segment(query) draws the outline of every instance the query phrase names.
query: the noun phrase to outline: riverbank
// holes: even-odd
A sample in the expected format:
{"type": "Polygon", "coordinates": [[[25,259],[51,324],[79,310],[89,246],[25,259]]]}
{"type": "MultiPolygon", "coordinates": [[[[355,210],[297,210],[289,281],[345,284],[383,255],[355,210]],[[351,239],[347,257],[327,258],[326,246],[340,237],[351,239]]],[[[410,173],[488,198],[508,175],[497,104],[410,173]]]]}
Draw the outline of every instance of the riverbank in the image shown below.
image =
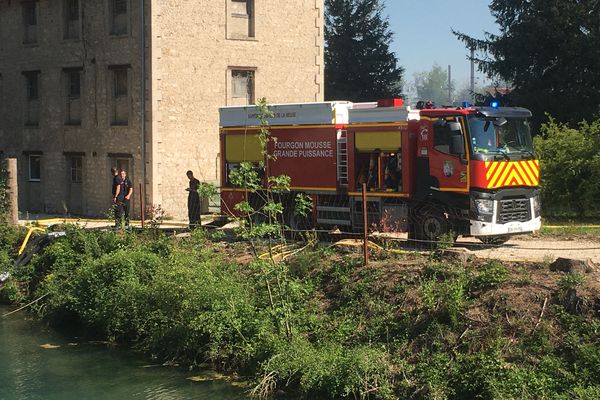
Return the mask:
{"type": "Polygon", "coordinates": [[[369,267],[361,266],[362,257],[353,250],[321,246],[308,248],[283,263],[270,263],[248,255],[253,251],[243,243],[222,242],[199,230],[189,238],[168,238],[151,231],[139,233],[89,232],[71,228],[66,237],[56,241],[26,267],[12,272],[12,278],[0,293],[5,299],[21,302],[47,296],[33,307],[45,320],[57,326],[72,325],[83,326],[88,335],[130,345],[162,361],[176,360],[191,365],[210,365],[226,372],[249,376],[254,382],[254,395],[298,393],[307,398],[361,398],[382,399],[405,398],[441,399],[488,398],[559,398],[600,399],[600,346],[598,342],[600,290],[597,270],[550,271],[549,263],[514,263],[413,254],[376,253],[369,267]]]}

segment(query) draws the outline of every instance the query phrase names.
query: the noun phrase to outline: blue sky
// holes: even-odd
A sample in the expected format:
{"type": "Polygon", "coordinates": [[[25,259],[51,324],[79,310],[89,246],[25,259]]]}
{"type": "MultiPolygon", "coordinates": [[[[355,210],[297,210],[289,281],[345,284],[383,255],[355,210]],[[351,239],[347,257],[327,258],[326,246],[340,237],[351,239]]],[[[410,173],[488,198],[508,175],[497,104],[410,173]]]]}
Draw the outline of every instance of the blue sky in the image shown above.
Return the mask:
{"type": "MultiPolygon", "coordinates": [[[[385,11],[389,19],[390,29],[394,34],[394,38],[391,48],[397,55],[400,65],[405,68],[405,93],[413,82],[413,73],[430,70],[435,62],[446,70],[448,65],[452,65],[452,78],[458,88],[469,82],[470,76],[470,62],[466,59],[468,52],[463,45],[451,32],[451,28],[478,38],[483,38],[485,32],[498,33],[498,28],[488,8],[490,1],[486,0],[383,0],[386,6],[385,11]]],[[[483,76],[476,71],[476,77],[480,84],[483,80],[483,76]]]]}

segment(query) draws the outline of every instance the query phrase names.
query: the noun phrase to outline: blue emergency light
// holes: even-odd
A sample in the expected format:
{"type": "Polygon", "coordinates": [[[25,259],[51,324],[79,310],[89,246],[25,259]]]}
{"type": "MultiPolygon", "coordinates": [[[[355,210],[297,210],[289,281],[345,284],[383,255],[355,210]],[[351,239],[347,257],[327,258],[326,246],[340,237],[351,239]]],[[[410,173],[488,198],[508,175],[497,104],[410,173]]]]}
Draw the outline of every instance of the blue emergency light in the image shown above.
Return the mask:
{"type": "Polygon", "coordinates": [[[497,100],[492,100],[490,103],[490,107],[494,108],[498,108],[500,106],[500,102],[497,100]]]}

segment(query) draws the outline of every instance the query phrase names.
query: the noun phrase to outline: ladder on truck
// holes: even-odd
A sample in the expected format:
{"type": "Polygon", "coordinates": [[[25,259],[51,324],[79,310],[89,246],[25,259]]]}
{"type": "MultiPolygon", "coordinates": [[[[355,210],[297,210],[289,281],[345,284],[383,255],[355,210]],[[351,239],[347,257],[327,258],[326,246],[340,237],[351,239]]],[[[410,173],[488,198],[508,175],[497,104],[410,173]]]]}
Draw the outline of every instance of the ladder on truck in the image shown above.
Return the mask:
{"type": "Polygon", "coordinates": [[[337,150],[337,177],[338,185],[342,187],[348,187],[348,158],[347,135],[347,130],[337,130],[337,150]]]}

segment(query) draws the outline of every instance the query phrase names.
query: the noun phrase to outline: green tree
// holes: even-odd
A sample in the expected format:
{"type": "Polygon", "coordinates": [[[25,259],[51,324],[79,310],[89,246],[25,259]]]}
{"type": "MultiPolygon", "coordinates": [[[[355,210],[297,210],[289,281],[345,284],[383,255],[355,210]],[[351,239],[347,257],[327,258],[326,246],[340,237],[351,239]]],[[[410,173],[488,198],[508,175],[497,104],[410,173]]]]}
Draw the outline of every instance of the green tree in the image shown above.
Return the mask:
{"type": "Polygon", "coordinates": [[[388,49],[393,37],[387,19],[382,16],[383,6],[379,0],[326,0],[325,31],[325,97],[330,100],[371,101],[382,98],[402,97],[402,78],[404,69],[398,65],[397,57],[388,49]]]}
{"type": "Polygon", "coordinates": [[[493,79],[501,79],[511,83],[513,90],[509,98],[511,104],[527,107],[533,111],[535,126],[545,120],[545,113],[550,114],[560,122],[568,123],[574,127],[584,119],[590,120],[599,109],[600,99],[600,0],[492,0],[490,10],[500,28],[500,34],[485,33],[483,39],[478,39],[459,32],[452,32],[468,46],[476,50],[476,60],[479,69],[493,79]]]}
{"type": "Polygon", "coordinates": [[[535,138],[535,144],[536,150],[541,160],[542,172],[541,178],[543,207],[544,215],[563,215],[583,217],[597,215],[600,210],[598,203],[600,195],[600,119],[591,123],[583,122],[579,124],[578,129],[572,128],[564,124],[558,123],[551,117],[550,121],[541,127],[541,135],[535,138]]]}
{"type": "Polygon", "coordinates": [[[431,100],[437,105],[448,105],[448,75],[445,69],[435,63],[430,71],[428,71],[414,74],[415,87],[419,100],[431,100]]]}

